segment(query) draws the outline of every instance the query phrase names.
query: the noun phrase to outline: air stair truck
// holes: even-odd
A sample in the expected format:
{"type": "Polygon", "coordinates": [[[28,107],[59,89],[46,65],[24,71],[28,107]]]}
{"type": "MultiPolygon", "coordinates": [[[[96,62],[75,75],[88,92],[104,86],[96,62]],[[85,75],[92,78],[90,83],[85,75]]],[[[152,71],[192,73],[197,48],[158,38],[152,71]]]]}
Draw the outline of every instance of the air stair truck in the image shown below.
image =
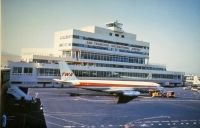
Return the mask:
{"type": "Polygon", "coordinates": [[[32,100],[32,97],[31,96],[26,94],[17,86],[11,86],[9,89],[8,87],[7,94],[13,95],[11,96],[15,97],[16,100],[21,100],[23,98],[25,99],[23,100],[30,101],[32,100]]]}

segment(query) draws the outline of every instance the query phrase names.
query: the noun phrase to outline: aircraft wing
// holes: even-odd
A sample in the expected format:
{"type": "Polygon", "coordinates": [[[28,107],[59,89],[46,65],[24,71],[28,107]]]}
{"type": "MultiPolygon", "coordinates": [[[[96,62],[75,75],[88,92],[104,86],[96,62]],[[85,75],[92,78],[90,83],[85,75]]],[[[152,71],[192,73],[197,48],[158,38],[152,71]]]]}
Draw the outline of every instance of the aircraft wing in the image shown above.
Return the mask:
{"type": "Polygon", "coordinates": [[[73,82],[69,81],[65,81],[60,79],[53,79],[53,81],[58,82],[56,83],[63,84],[69,86],[73,86],[73,82]]]}
{"type": "Polygon", "coordinates": [[[64,81],[60,79],[54,79],[52,80],[59,83],[63,83],[64,81]]]}
{"type": "Polygon", "coordinates": [[[71,84],[72,82],[65,81],[60,79],[53,79],[53,81],[60,83],[67,84],[71,84]]]}

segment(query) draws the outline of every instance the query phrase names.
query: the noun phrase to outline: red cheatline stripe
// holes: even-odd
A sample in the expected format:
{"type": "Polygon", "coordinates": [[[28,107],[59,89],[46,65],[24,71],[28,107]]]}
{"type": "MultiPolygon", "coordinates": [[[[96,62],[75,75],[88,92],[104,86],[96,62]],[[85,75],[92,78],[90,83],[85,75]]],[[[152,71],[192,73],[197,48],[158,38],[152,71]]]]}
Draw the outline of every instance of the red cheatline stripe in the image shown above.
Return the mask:
{"type": "Polygon", "coordinates": [[[80,82],[80,84],[75,86],[79,87],[83,87],[81,86],[88,87],[142,87],[151,88],[155,88],[155,86],[151,86],[141,85],[130,85],[116,84],[101,83],[94,83],[80,82]]]}

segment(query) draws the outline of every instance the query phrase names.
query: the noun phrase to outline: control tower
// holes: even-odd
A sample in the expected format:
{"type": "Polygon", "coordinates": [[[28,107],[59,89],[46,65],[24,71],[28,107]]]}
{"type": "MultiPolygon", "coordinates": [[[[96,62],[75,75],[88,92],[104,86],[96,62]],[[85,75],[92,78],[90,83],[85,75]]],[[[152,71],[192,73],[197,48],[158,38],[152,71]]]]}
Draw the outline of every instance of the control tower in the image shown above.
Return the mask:
{"type": "Polygon", "coordinates": [[[109,29],[116,32],[122,33],[123,32],[122,28],[123,24],[118,22],[117,20],[114,22],[112,22],[105,25],[109,28],[107,29],[109,29]]]}

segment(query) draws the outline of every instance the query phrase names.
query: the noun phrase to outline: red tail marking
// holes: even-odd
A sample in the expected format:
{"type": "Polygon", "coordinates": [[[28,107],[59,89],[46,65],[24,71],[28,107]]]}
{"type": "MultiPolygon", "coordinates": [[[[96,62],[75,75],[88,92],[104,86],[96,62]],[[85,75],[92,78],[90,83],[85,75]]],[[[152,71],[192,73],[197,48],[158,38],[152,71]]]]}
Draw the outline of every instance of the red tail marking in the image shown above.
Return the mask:
{"type": "Polygon", "coordinates": [[[64,72],[63,71],[62,76],[73,76],[73,73],[68,72],[64,72]]]}

